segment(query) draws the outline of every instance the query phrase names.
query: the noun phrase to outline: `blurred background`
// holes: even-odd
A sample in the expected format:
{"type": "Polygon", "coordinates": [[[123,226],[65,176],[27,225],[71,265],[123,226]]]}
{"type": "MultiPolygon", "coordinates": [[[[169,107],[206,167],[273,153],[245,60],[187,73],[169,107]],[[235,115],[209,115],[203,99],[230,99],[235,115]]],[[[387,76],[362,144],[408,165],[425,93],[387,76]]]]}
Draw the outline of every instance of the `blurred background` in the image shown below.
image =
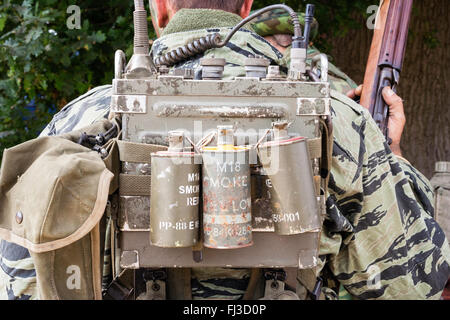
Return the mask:
{"type": "MultiPolygon", "coordinates": [[[[94,87],[112,83],[114,53],[116,49],[123,49],[129,58],[132,52],[133,32],[132,14],[134,1],[112,0],[99,1],[95,0],[27,0],[23,1],[1,0],[0,5],[0,160],[3,149],[36,137],[57,111],[70,101],[94,87]],[[73,11],[66,12],[70,5],[76,5],[81,9],[80,29],[68,29],[67,20],[73,11]]],[[[399,92],[405,103],[407,122],[402,144],[404,155],[415,166],[431,179],[435,161],[450,161],[450,114],[449,110],[450,76],[450,0],[415,0],[406,57],[399,92]]],[[[358,83],[362,83],[373,32],[366,27],[367,19],[374,14],[366,9],[370,6],[379,4],[378,0],[307,0],[282,1],[295,9],[302,10],[307,3],[313,3],[317,6],[316,17],[320,25],[319,35],[314,44],[322,51],[328,54],[333,62],[358,83]]],[[[271,0],[255,0],[254,10],[278,2],[271,0]]]]}

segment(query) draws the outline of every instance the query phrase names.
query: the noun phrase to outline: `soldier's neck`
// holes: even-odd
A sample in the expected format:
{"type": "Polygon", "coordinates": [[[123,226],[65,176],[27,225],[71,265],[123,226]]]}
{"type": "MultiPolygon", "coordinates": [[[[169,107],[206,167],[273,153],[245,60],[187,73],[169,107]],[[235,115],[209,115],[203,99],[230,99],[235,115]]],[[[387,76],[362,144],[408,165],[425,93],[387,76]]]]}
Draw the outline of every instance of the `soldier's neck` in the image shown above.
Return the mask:
{"type": "Polygon", "coordinates": [[[232,27],[239,23],[242,19],[239,15],[220,10],[204,9],[181,9],[174,15],[162,32],[161,36],[165,36],[173,33],[204,29],[215,28],[232,27]]]}

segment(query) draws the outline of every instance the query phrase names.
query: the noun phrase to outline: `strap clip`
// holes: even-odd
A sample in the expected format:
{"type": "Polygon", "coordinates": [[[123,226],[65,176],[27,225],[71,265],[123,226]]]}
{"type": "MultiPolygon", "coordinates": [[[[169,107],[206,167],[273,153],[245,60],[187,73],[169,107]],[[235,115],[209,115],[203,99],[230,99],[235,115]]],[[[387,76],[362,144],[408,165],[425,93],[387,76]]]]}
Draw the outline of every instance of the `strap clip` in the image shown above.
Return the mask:
{"type": "Polygon", "coordinates": [[[103,294],[103,299],[106,300],[126,300],[130,297],[134,290],[133,288],[129,289],[122,285],[117,277],[115,280],[113,280],[107,289],[103,294]]]}
{"type": "Polygon", "coordinates": [[[264,278],[267,280],[271,280],[280,281],[284,282],[285,281],[287,277],[286,272],[282,269],[277,269],[273,270],[266,270],[264,273],[264,278]]]}
{"type": "Polygon", "coordinates": [[[167,275],[166,271],[162,269],[157,269],[159,270],[146,270],[143,275],[143,277],[146,282],[149,281],[154,281],[159,280],[164,281],[167,279],[167,275]]]}
{"type": "Polygon", "coordinates": [[[313,290],[310,294],[311,298],[311,300],[319,300],[321,295],[322,285],[323,287],[323,280],[320,276],[319,278],[318,276],[316,284],[313,290]]]}

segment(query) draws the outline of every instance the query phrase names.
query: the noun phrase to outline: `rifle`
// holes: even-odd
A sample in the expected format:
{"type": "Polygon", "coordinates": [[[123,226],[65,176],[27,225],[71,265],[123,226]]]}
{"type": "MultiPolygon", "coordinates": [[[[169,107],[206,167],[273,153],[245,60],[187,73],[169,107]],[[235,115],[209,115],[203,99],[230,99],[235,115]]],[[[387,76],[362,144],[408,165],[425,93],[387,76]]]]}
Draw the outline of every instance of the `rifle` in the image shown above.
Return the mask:
{"type": "Polygon", "coordinates": [[[360,103],[369,110],[372,116],[389,143],[393,141],[389,138],[388,125],[389,109],[382,96],[382,91],[384,87],[389,86],[396,92],[397,87],[402,69],[408,34],[409,25],[413,2],[413,0],[382,0],[380,5],[370,52],[364,79],[364,85],[360,103]]]}

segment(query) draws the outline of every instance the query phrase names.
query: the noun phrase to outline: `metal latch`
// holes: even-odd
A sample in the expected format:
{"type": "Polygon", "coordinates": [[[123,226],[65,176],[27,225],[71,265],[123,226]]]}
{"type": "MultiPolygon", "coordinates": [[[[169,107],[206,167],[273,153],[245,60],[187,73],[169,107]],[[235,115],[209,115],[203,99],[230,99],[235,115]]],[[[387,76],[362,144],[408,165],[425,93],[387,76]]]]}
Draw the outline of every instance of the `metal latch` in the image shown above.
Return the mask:
{"type": "Polygon", "coordinates": [[[130,297],[134,290],[133,288],[129,289],[120,283],[119,278],[114,279],[107,289],[103,294],[103,300],[126,300],[130,297]]]}
{"type": "Polygon", "coordinates": [[[148,270],[144,271],[143,278],[146,284],[146,292],[140,295],[137,300],[166,300],[166,284],[165,280],[167,279],[167,274],[165,270],[160,269],[158,270],[148,270]]]}
{"type": "Polygon", "coordinates": [[[316,284],[313,290],[310,294],[312,300],[319,300],[320,298],[322,288],[323,284],[323,281],[321,277],[318,277],[317,280],[316,284]]]}
{"type": "Polygon", "coordinates": [[[285,281],[287,276],[285,271],[282,269],[278,269],[280,270],[268,270],[264,272],[264,278],[267,280],[272,280],[276,281],[278,280],[283,282],[285,281]]]}

